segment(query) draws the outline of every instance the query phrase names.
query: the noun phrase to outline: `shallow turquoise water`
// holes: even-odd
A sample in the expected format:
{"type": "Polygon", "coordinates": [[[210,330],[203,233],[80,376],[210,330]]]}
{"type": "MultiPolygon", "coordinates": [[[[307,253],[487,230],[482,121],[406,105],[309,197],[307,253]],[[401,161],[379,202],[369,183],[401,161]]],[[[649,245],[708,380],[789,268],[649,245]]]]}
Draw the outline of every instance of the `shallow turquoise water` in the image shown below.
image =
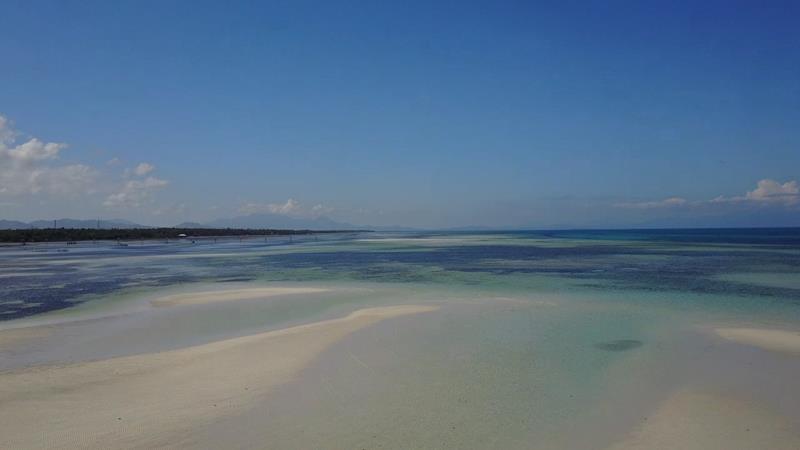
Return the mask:
{"type": "Polygon", "coordinates": [[[14,320],[65,308],[98,297],[103,299],[123,293],[201,282],[295,282],[366,281],[384,283],[417,283],[481,289],[487,292],[575,292],[604,297],[622,292],[622,298],[635,298],[635,292],[663,293],[663,306],[700,308],[782,315],[800,304],[800,288],[794,280],[800,279],[800,232],[796,229],[776,230],[665,231],[457,233],[443,234],[393,233],[309,237],[289,243],[276,240],[211,240],[173,243],[131,242],[127,248],[106,244],[54,245],[0,248],[0,320],[14,320]]]}
{"type": "Polygon", "coordinates": [[[0,370],[36,364],[78,361],[170,349],[342,315],[362,307],[396,304],[437,304],[438,312],[391,320],[356,333],[330,349],[294,382],[286,385],[252,414],[210,427],[200,439],[210,447],[224,444],[226,432],[270,442],[273,448],[365,447],[478,448],[601,448],[634,423],[675,386],[696,385],[732,386],[800,418],[800,406],[779,396],[799,373],[797,364],[774,356],[750,353],[714,338],[708,330],[716,325],[800,327],[800,230],[733,231],[712,232],[531,232],[467,234],[369,233],[287,242],[251,240],[169,244],[133,243],[123,249],[109,244],[0,248],[0,328],[53,322],[48,337],[21,343],[9,351],[0,348],[0,370]],[[149,299],[173,293],[276,285],[332,288],[329,293],[162,309],[149,307],[149,299]],[[758,383],[765,368],[775,372],[769,383],[758,383]]]}

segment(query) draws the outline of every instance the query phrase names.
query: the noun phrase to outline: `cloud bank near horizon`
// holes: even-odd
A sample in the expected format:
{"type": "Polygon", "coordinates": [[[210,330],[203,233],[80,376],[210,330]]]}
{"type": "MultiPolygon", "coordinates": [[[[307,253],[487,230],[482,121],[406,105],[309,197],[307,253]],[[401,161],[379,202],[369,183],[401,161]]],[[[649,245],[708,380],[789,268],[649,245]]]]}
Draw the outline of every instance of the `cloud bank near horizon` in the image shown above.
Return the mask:
{"type": "MultiPolygon", "coordinates": [[[[77,163],[65,163],[61,161],[61,155],[68,147],[67,143],[53,142],[45,142],[33,136],[23,138],[7,117],[0,115],[0,195],[24,201],[56,201],[66,198],[75,198],[84,199],[97,194],[106,196],[100,205],[107,208],[123,210],[151,205],[154,192],[167,186],[169,181],[151,175],[155,168],[152,163],[142,162],[131,168],[124,169],[121,177],[115,177],[113,173],[106,173],[106,168],[77,163]]],[[[116,166],[120,161],[117,157],[109,161],[108,167],[116,166]]]]}
{"type": "Polygon", "coordinates": [[[239,206],[238,212],[245,215],[260,214],[266,213],[280,215],[297,218],[316,218],[334,212],[334,208],[319,204],[309,207],[291,198],[284,203],[270,203],[246,202],[239,206]]]}
{"type": "Polygon", "coordinates": [[[621,202],[613,205],[620,208],[639,209],[659,209],[666,208],[699,207],[725,204],[734,205],[765,206],[774,206],[792,208],[800,206],[800,186],[796,180],[787,181],[783,183],[770,179],[763,179],[757,182],[756,188],[745,193],[745,195],[728,197],[724,196],[718,196],[712,199],[691,201],[681,197],[671,197],[660,200],[635,202],[621,202]]]}
{"type": "Polygon", "coordinates": [[[72,196],[89,193],[93,191],[97,174],[93,168],[82,164],[58,164],[59,154],[67,148],[66,143],[44,142],[34,137],[30,137],[21,143],[17,143],[19,134],[12,127],[8,119],[0,114],[0,194],[7,196],[27,196],[31,195],[72,196]]]}
{"type": "MultiPolygon", "coordinates": [[[[201,198],[182,198],[164,199],[159,196],[173,185],[159,174],[155,163],[142,161],[129,165],[117,157],[98,164],[65,161],[62,157],[69,148],[66,143],[45,141],[33,136],[25,136],[14,128],[8,118],[0,114],[0,219],[15,219],[24,214],[8,212],[13,210],[25,211],[25,205],[63,205],[67,199],[81,205],[88,216],[113,216],[144,221],[152,220],[180,222],[188,220],[210,220],[225,215],[274,214],[293,218],[314,219],[333,214],[339,220],[359,224],[370,223],[382,225],[380,218],[386,209],[392,224],[426,226],[417,216],[415,224],[401,212],[392,213],[388,205],[382,205],[380,213],[364,208],[337,208],[323,203],[298,201],[293,196],[284,201],[233,201],[227,209],[209,205],[200,205],[207,215],[202,219],[191,216],[191,203],[203,203],[201,198]]],[[[800,224],[800,186],[796,180],[778,181],[764,177],[755,187],[741,195],[721,196],[705,200],[692,200],[677,196],[651,200],[597,200],[589,207],[582,201],[565,206],[572,218],[585,216],[589,218],[586,225],[591,225],[592,208],[605,207],[631,213],[618,215],[622,221],[616,225],[635,224],[651,217],[726,214],[758,210],[788,212],[795,215],[795,224],[800,224]]],[[[561,220],[556,214],[543,218],[540,199],[531,198],[527,205],[523,202],[509,207],[518,211],[527,209],[527,215],[513,223],[503,224],[504,211],[494,210],[492,205],[473,205],[473,212],[442,226],[485,225],[472,218],[490,216],[479,211],[491,211],[495,226],[548,226],[561,220]]],[[[434,207],[416,215],[434,215],[439,213],[434,207]]],[[[509,223],[515,211],[505,211],[509,223]]]]}

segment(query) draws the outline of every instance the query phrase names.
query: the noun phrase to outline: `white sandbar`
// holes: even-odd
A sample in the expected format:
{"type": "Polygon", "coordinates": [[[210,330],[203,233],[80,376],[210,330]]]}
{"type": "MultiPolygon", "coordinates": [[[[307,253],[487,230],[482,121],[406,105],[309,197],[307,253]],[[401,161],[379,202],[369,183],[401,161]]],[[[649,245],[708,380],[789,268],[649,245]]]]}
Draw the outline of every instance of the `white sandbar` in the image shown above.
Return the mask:
{"type": "Polygon", "coordinates": [[[746,328],[718,328],[714,330],[718,336],[731,341],[761,348],[772,351],[788,353],[800,355],[800,332],[795,331],[768,329],[746,328]]]}
{"type": "Polygon", "coordinates": [[[622,441],[611,448],[615,450],[751,450],[755,449],[794,450],[800,448],[800,435],[784,417],[742,400],[689,391],[679,391],[670,397],[650,416],[622,441]]]}
{"type": "MultiPolygon", "coordinates": [[[[58,366],[44,366],[0,372],[0,448],[177,448],[190,446],[192,433],[219,417],[243,412],[277,386],[289,381],[318,354],[348,334],[385,319],[436,310],[435,306],[406,305],[361,309],[345,317],[176,350],[58,366]]],[[[235,442],[229,448],[238,448],[235,442]]]]}
{"type": "Polygon", "coordinates": [[[150,301],[153,306],[164,306],[193,305],[242,300],[250,300],[285,295],[310,294],[329,292],[331,289],[306,287],[264,287],[262,288],[249,288],[176,294],[164,296],[150,301]]]}

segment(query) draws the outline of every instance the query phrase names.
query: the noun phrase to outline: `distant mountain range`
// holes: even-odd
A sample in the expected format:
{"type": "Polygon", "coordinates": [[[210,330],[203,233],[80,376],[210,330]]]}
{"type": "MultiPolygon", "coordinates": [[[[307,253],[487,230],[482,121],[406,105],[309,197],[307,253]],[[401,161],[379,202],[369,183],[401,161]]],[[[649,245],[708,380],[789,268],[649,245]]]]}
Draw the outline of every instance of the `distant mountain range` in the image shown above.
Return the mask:
{"type": "Polygon", "coordinates": [[[130,221],[119,219],[104,220],[78,219],[63,218],[55,220],[38,220],[30,222],[26,222],[11,220],[0,220],[0,229],[44,229],[56,227],[57,228],[92,229],[135,228],[152,228],[147,226],[135,223],[130,221]]]}
{"type": "MultiPolygon", "coordinates": [[[[184,222],[173,226],[177,228],[227,228],[250,229],[285,229],[338,230],[364,229],[351,224],[338,222],[325,217],[311,218],[307,219],[290,217],[276,214],[254,214],[252,215],[217,219],[206,223],[190,222],[184,222]]],[[[12,220],[0,220],[0,229],[36,229],[59,228],[80,229],[147,228],[155,228],[150,226],[138,224],[130,221],[120,219],[104,220],[84,220],[63,218],[55,220],[39,220],[27,222],[12,220]]]]}

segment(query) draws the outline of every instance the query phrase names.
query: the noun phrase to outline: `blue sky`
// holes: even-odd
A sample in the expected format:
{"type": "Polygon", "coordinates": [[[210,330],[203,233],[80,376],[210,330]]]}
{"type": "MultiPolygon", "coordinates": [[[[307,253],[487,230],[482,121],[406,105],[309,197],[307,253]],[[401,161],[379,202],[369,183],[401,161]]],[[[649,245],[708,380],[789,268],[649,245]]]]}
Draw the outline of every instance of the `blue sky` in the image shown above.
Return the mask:
{"type": "Polygon", "coordinates": [[[591,227],[652,225],[800,225],[800,26],[800,2],[308,2],[14,2],[4,1],[0,18],[0,116],[0,218],[120,217],[154,225],[264,212],[311,217],[322,215],[357,224],[435,226],[591,227]]]}

